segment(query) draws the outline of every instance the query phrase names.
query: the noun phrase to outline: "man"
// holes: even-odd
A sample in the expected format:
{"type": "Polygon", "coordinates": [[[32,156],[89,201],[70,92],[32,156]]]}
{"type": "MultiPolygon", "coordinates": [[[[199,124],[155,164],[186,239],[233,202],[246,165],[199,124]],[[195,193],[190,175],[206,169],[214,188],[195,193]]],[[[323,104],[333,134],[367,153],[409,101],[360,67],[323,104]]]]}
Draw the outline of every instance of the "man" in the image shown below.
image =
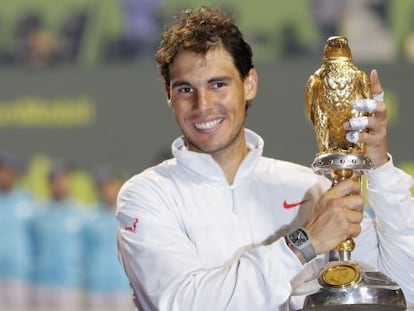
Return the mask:
{"type": "Polygon", "coordinates": [[[50,199],[40,205],[32,220],[32,242],[34,250],[34,269],[33,274],[35,290],[35,302],[37,310],[51,310],[55,311],[80,310],[83,306],[83,298],[81,292],[84,268],[84,253],[82,235],[82,230],[85,220],[84,212],[81,205],[74,200],[71,195],[71,183],[72,169],[67,163],[60,161],[54,161],[51,166],[49,173],[50,199]]]}
{"type": "Polygon", "coordinates": [[[35,204],[34,199],[30,193],[20,185],[19,181],[23,170],[22,165],[16,157],[8,154],[0,154],[0,161],[0,247],[0,310],[24,310],[29,308],[31,295],[30,279],[32,266],[31,249],[29,231],[29,224],[34,211],[35,204]]]}
{"type": "Polygon", "coordinates": [[[85,256],[86,265],[85,282],[87,311],[99,310],[101,311],[124,310],[133,310],[131,289],[125,274],[120,264],[117,256],[116,241],[116,235],[117,227],[114,215],[117,195],[122,184],[122,180],[110,167],[103,167],[97,171],[95,178],[96,186],[99,197],[97,204],[92,208],[86,224],[84,230],[85,247],[88,251],[88,256],[85,256]]]}
{"type": "MultiPolygon", "coordinates": [[[[363,202],[358,183],[347,180],[330,189],[330,182],[306,167],[263,157],[263,141],[258,135],[244,127],[247,108],[256,95],[258,80],[256,71],[253,66],[251,49],[231,20],[218,10],[203,7],[197,10],[183,12],[177,23],[164,33],[157,57],[165,85],[168,103],[184,136],[174,141],[172,148],[174,158],[146,170],[127,181],[121,190],[118,198],[119,246],[120,256],[136,297],[135,302],[140,310],[286,310],[296,284],[304,281],[300,277],[317,272],[327,260],[326,254],[348,236],[356,238],[357,247],[353,254],[354,259],[378,268],[396,280],[403,287],[408,303],[414,303],[414,270],[410,268],[414,263],[414,204],[409,192],[413,179],[393,166],[391,157],[387,154],[386,113],[384,101],[378,101],[374,115],[368,118],[367,132],[361,133],[359,141],[367,144],[367,155],[372,159],[375,169],[368,173],[369,186],[367,192],[376,214],[376,220],[364,217],[363,202]],[[311,238],[313,253],[303,253],[288,245],[285,238],[286,234],[299,228],[305,230],[311,238]]],[[[377,95],[383,92],[377,72],[373,70],[371,77],[373,94],[377,95]]],[[[347,122],[343,127],[352,130],[347,122]]]]}

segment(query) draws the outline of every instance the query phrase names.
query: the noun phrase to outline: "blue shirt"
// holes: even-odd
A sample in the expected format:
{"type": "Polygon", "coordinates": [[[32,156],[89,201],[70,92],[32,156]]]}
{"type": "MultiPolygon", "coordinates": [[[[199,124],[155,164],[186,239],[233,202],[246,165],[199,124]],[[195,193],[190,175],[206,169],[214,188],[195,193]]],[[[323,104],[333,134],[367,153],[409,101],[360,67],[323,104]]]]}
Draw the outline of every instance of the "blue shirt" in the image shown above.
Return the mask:
{"type": "Polygon", "coordinates": [[[46,203],[36,214],[33,219],[32,226],[35,262],[34,277],[34,282],[39,285],[46,286],[57,286],[69,288],[78,288],[82,287],[84,267],[84,251],[82,241],[82,229],[85,219],[85,212],[72,200],[67,200],[62,202],[57,202],[51,201],[46,203]]]}
{"type": "Polygon", "coordinates": [[[32,258],[31,257],[29,234],[29,229],[28,224],[34,210],[34,203],[30,194],[26,191],[22,189],[17,188],[9,192],[0,192],[0,279],[12,279],[29,280],[30,276],[32,258]]]}
{"type": "Polygon", "coordinates": [[[126,275],[118,259],[116,242],[117,230],[117,226],[114,211],[101,202],[97,207],[92,210],[84,230],[84,236],[87,250],[86,263],[86,287],[89,291],[96,292],[122,292],[131,291],[126,275]]]}

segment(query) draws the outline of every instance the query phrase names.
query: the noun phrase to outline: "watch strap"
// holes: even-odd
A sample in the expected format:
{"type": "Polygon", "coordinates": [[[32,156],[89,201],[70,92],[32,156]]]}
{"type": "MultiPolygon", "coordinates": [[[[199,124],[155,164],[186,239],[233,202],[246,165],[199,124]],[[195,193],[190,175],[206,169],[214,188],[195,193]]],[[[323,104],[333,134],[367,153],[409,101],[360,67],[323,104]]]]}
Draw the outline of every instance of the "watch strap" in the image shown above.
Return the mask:
{"type": "Polygon", "coordinates": [[[296,229],[291,232],[286,236],[286,240],[289,246],[297,251],[302,255],[306,262],[308,262],[315,258],[317,255],[313,247],[311,240],[310,234],[303,228],[298,228],[296,229]],[[307,237],[307,241],[299,246],[296,245],[294,241],[292,241],[291,237],[295,232],[297,235],[297,231],[299,231],[307,237]]]}
{"type": "Polygon", "coordinates": [[[304,257],[306,262],[308,262],[315,258],[316,257],[316,253],[311,242],[308,242],[303,248],[299,249],[299,250],[304,257]]]}

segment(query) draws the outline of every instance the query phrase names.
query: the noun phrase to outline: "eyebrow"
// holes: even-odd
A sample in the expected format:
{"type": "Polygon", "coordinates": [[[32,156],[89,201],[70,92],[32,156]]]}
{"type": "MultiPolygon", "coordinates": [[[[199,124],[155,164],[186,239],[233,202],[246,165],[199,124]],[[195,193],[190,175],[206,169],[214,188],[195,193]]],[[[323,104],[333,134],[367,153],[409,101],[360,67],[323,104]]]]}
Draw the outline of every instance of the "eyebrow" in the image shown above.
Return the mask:
{"type": "Polygon", "coordinates": [[[189,82],[185,81],[176,81],[172,83],[171,88],[174,88],[184,86],[190,86],[191,84],[189,82]]]}
{"type": "MultiPolygon", "coordinates": [[[[232,80],[232,78],[228,76],[217,76],[219,77],[214,77],[208,80],[207,81],[208,84],[224,81],[227,82],[231,80],[232,80]]],[[[181,80],[177,81],[174,81],[171,86],[171,88],[175,88],[185,86],[192,86],[190,85],[192,84],[187,81],[181,80]]]]}
{"type": "Polygon", "coordinates": [[[208,80],[208,83],[220,82],[223,81],[227,82],[231,80],[232,78],[228,76],[218,76],[220,77],[215,77],[211,79],[208,80]]]}

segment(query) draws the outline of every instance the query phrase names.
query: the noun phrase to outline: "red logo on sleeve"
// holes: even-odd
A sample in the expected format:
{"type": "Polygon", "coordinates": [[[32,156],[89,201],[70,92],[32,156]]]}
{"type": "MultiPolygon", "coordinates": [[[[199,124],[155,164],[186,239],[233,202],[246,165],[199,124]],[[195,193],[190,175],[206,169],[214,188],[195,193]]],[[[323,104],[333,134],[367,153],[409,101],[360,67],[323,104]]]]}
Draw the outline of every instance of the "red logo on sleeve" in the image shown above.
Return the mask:
{"type": "Polygon", "coordinates": [[[126,225],[125,230],[135,233],[137,225],[139,221],[139,219],[138,218],[134,218],[134,220],[132,224],[132,226],[127,226],[126,225]]]}
{"type": "Polygon", "coordinates": [[[284,199],[283,206],[286,209],[290,209],[301,205],[308,201],[309,200],[304,200],[300,202],[290,203],[289,203],[285,200],[284,199]]]}

